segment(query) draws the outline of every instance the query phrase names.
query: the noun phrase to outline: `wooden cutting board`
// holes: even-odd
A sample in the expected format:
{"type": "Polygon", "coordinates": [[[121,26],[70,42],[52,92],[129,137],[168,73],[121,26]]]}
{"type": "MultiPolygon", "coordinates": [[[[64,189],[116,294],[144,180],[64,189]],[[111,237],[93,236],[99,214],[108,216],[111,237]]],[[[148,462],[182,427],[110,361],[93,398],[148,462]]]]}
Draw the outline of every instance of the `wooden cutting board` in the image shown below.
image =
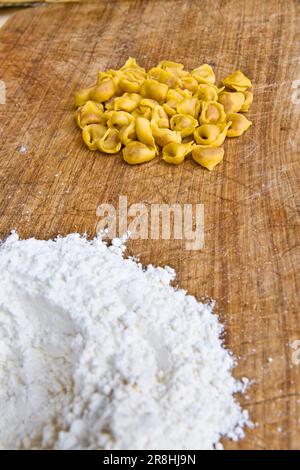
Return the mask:
{"type": "Polygon", "coordinates": [[[43,6],[18,12],[0,31],[0,78],[6,84],[6,103],[0,106],[0,237],[6,237],[12,229],[17,229],[21,236],[45,238],[76,231],[94,236],[97,223],[96,208],[103,201],[118,206],[119,195],[128,196],[128,204],[137,203],[203,203],[205,208],[205,248],[200,251],[186,251],[184,241],[138,240],[129,242],[129,253],[139,254],[143,263],[168,264],[176,269],[180,285],[199,298],[210,297],[217,300],[216,310],[226,324],[226,342],[240,359],[236,373],[254,379],[248,398],[241,399],[258,427],[247,432],[246,438],[238,443],[224,442],[227,449],[300,449],[300,366],[293,362],[293,341],[300,338],[299,297],[297,286],[297,272],[299,264],[299,219],[297,215],[300,95],[299,91],[299,5],[297,1],[255,0],[190,1],[186,0],[138,1],[100,1],[77,4],[43,6]],[[239,67],[253,80],[255,100],[249,116],[255,125],[244,135],[225,144],[225,162],[210,173],[189,160],[179,167],[168,166],[158,159],[146,165],[131,168],[119,157],[104,157],[87,149],[73,120],[72,101],[76,90],[94,82],[98,69],[121,66],[129,55],[136,57],[141,65],[149,67],[166,58],[182,62],[190,69],[206,61],[213,66],[219,79],[239,67]]]}

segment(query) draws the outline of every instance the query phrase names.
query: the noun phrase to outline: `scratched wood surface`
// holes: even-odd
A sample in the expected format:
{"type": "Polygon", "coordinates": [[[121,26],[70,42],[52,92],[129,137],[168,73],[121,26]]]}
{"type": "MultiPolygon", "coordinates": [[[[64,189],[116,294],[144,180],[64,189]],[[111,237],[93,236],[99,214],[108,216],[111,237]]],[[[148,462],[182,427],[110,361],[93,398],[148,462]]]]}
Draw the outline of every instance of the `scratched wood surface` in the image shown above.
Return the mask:
{"type": "Polygon", "coordinates": [[[205,248],[200,251],[187,251],[183,240],[137,240],[129,242],[129,253],[139,254],[143,263],[168,264],[176,269],[180,285],[199,298],[210,297],[217,300],[217,311],[226,323],[226,342],[240,359],[236,373],[255,380],[247,397],[240,399],[258,426],[246,432],[246,438],[238,443],[225,442],[226,449],[300,449],[300,365],[296,364],[297,355],[291,346],[294,340],[300,339],[299,298],[297,283],[299,224],[297,213],[299,130],[300,97],[297,88],[299,77],[299,10],[297,1],[256,0],[190,1],[99,1],[80,4],[42,6],[17,13],[0,31],[0,79],[6,84],[6,104],[0,104],[0,238],[7,236],[12,229],[17,229],[21,236],[45,238],[76,231],[94,236],[97,223],[96,207],[104,202],[118,206],[119,195],[128,196],[128,205],[135,203],[203,203],[205,208],[205,248]],[[243,136],[225,143],[225,162],[210,174],[189,160],[179,167],[168,166],[158,159],[140,167],[130,167],[119,157],[105,157],[89,151],[82,143],[80,134],[73,121],[72,100],[75,91],[95,81],[97,70],[120,66],[130,54],[147,68],[166,58],[182,62],[190,69],[206,61],[213,65],[219,79],[239,67],[253,80],[255,100],[249,116],[255,125],[243,136]]]}

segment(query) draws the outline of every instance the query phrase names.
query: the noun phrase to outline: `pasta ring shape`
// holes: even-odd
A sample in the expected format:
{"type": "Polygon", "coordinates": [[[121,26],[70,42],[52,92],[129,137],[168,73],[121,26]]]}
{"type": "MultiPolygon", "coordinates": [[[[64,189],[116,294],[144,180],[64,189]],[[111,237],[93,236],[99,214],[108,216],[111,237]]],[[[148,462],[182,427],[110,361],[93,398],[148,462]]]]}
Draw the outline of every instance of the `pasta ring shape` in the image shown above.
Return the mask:
{"type": "Polygon", "coordinates": [[[226,115],[224,111],[223,105],[217,102],[211,101],[205,101],[207,102],[203,102],[202,107],[201,113],[199,119],[200,124],[215,124],[224,122],[226,119],[226,115]]]}
{"type": "Polygon", "coordinates": [[[194,132],[194,138],[197,144],[212,147],[218,147],[222,145],[226,137],[229,128],[232,122],[228,122],[222,130],[221,125],[211,124],[206,124],[199,126],[194,132]]]}
{"type": "Polygon", "coordinates": [[[253,93],[249,91],[245,91],[244,93],[243,91],[244,98],[245,100],[240,110],[242,112],[247,112],[249,109],[253,101],[253,93]]]}
{"type": "Polygon", "coordinates": [[[155,122],[156,121],[151,121],[151,127],[152,131],[155,141],[159,146],[163,147],[170,143],[181,143],[182,140],[180,132],[171,130],[166,128],[159,128],[155,122]]]}
{"type": "Polygon", "coordinates": [[[105,121],[102,104],[99,104],[92,101],[88,101],[76,111],[75,116],[78,126],[82,129],[87,125],[97,123],[104,123],[105,121]]]}
{"type": "Polygon", "coordinates": [[[111,79],[105,79],[99,84],[91,89],[90,94],[91,99],[94,101],[102,103],[103,102],[108,100],[112,97],[114,96],[116,89],[114,81],[111,79]]]}
{"type": "Polygon", "coordinates": [[[246,90],[252,86],[251,82],[241,71],[237,70],[223,80],[223,83],[227,88],[242,92],[246,91],[246,90]]]}
{"type": "Polygon", "coordinates": [[[206,168],[210,171],[212,171],[214,167],[222,161],[224,156],[224,149],[220,147],[217,148],[203,147],[199,145],[193,147],[192,153],[192,157],[194,161],[195,161],[200,165],[206,168]]]}
{"type": "Polygon", "coordinates": [[[155,140],[153,136],[151,128],[150,121],[142,117],[138,117],[136,120],[136,133],[138,140],[149,147],[154,148],[156,149],[155,140]]]}
{"type": "Polygon", "coordinates": [[[109,119],[107,123],[109,127],[116,127],[119,131],[122,127],[127,126],[134,121],[134,117],[131,114],[124,111],[112,111],[112,112],[109,119]]]}
{"type": "Polygon", "coordinates": [[[157,80],[150,79],[146,79],[142,84],[140,91],[142,97],[146,98],[150,98],[155,100],[159,102],[163,102],[165,101],[168,90],[168,86],[166,84],[155,81],[157,80]]]}
{"type": "Polygon", "coordinates": [[[247,119],[243,114],[236,113],[232,113],[227,115],[231,122],[227,132],[227,136],[230,137],[237,137],[242,135],[252,124],[252,122],[247,119]]]}
{"type": "Polygon", "coordinates": [[[188,114],[196,118],[198,117],[200,109],[200,103],[198,99],[194,97],[189,97],[191,98],[185,98],[182,102],[178,103],[176,108],[178,114],[188,114]]]}
{"type": "Polygon", "coordinates": [[[196,96],[199,100],[206,101],[217,101],[218,99],[218,89],[214,85],[204,84],[200,84],[197,89],[196,96]]]}
{"type": "Polygon", "coordinates": [[[170,125],[171,129],[180,132],[182,138],[187,137],[192,134],[198,125],[198,121],[196,119],[189,115],[183,114],[175,114],[170,120],[170,125]]]}
{"type": "Polygon", "coordinates": [[[103,152],[110,154],[118,153],[121,149],[122,143],[119,137],[119,131],[113,128],[109,128],[103,136],[97,141],[98,145],[98,149],[103,152]]]}
{"type": "Polygon", "coordinates": [[[136,139],[135,125],[135,121],[126,126],[122,127],[119,132],[119,137],[123,145],[127,145],[131,142],[136,139]]]}
{"type": "Polygon", "coordinates": [[[232,113],[239,112],[241,109],[245,101],[245,97],[243,93],[239,92],[230,92],[224,91],[220,93],[218,100],[223,106],[226,113],[232,113]]]}
{"type": "Polygon", "coordinates": [[[208,84],[209,83],[215,83],[215,75],[213,71],[212,67],[207,64],[204,64],[199,67],[195,69],[191,72],[191,75],[194,76],[198,83],[208,84]]]}
{"type": "Polygon", "coordinates": [[[155,158],[156,154],[156,150],[139,141],[133,141],[124,147],[123,152],[123,157],[126,162],[133,165],[142,163],[147,162],[155,158]]]}
{"type": "Polygon", "coordinates": [[[117,111],[122,110],[130,113],[131,112],[135,109],[136,109],[139,104],[141,100],[141,96],[139,94],[133,93],[124,93],[122,96],[114,98],[113,102],[111,103],[113,110],[117,111]]]}
{"type": "Polygon", "coordinates": [[[192,150],[194,144],[191,142],[187,142],[189,143],[170,143],[163,147],[162,153],[162,157],[165,162],[173,164],[179,164],[183,162],[185,158],[192,150]]]}
{"type": "Polygon", "coordinates": [[[97,150],[98,148],[98,141],[104,136],[107,131],[107,127],[101,124],[91,124],[85,126],[82,131],[82,137],[84,142],[88,147],[91,150],[97,150]]]}

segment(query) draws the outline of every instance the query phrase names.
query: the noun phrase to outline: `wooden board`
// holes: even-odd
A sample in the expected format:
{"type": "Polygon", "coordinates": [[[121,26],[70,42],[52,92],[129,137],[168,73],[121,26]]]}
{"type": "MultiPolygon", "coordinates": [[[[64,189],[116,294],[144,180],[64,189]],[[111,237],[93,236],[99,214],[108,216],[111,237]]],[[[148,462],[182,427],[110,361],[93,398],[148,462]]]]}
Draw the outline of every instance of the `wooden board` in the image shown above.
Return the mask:
{"type": "Polygon", "coordinates": [[[291,343],[300,338],[299,297],[297,286],[299,227],[297,208],[299,137],[299,94],[296,89],[299,77],[299,5],[297,1],[256,0],[190,1],[125,1],[89,1],[81,4],[40,7],[17,13],[0,32],[0,79],[6,83],[7,103],[0,106],[0,237],[6,237],[12,229],[17,229],[21,236],[47,238],[76,231],[93,236],[97,225],[96,208],[102,201],[118,205],[119,195],[128,195],[128,203],[203,203],[205,207],[205,248],[200,251],[187,251],[183,241],[166,240],[130,241],[129,252],[139,254],[143,263],[168,264],[177,269],[179,284],[200,298],[204,296],[216,299],[218,312],[226,323],[228,345],[241,360],[235,373],[254,379],[248,398],[241,399],[259,426],[247,432],[246,438],[238,443],[225,442],[226,449],[300,449],[300,365],[293,364],[291,343]],[[137,167],[130,167],[119,157],[102,157],[84,147],[72,116],[72,99],[77,89],[94,82],[98,69],[121,66],[130,54],[147,68],[166,58],[183,62],[189,69],[205,62],[214,65],[218,79],[239,68],[253,79],[255,100],[249,115],[255,125],[243,136],[225,144],[225,162],[210,174],[189,160],[179,167],[168,166],[159,160],[137,167]]]}

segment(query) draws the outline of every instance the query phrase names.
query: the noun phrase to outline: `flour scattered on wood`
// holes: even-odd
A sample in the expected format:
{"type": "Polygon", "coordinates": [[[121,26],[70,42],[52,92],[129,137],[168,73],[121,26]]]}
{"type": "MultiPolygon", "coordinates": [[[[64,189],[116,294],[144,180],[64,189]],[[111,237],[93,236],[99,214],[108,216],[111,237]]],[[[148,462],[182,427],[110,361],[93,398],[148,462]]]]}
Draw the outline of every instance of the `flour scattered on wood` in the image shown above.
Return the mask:
{"type": "Polygon", "coordinates": [[[170,284],[175,275],[173,269],[149,266],[145,269],[133,259],[124,258],[124,240],[114,240],[110,247],[99,237],[91,241],[74,234],[52,241],[20,240],[14,232],[0,247],[0,444],[1,448],[82,449],[212,449],[221,447],[220,438],[224,436],[237,440],[243,436],[243,427],[249,424],[247,412],[242,410],[234,396],[235,392],[243,392],[245,382],[235,380],[232,375],[233,357],[224,347],[220,338],[222,327],[210,304],[202,304],[182,290],[174,289],[170,284]]]}

